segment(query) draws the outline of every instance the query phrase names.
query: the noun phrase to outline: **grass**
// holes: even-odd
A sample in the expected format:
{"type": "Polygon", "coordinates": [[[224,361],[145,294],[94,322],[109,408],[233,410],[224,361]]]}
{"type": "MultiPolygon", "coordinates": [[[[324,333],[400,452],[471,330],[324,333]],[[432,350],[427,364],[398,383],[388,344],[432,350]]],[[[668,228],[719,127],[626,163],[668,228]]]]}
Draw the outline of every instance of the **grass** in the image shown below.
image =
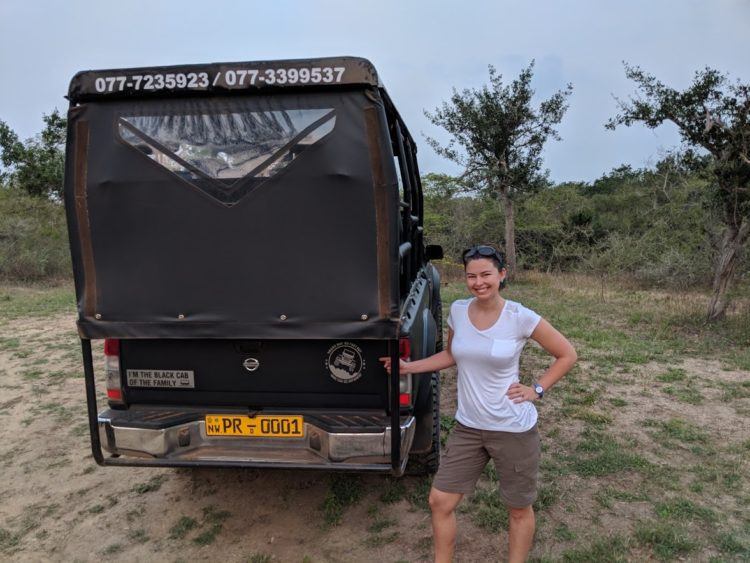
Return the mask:
{"type": "Polygon", "coordinates": [[[598,368],[608,367],[619,368],[626,364],[639,365],[652,361],[674,361],[686,357],[713,357],[736,369],[750,370],[750,310],[746,306],[740,314],[732,315],[720,322],[709,323],[705,321],[705,310],[709,295],[692,292],[655,292],[611,284],[602,292],[596,280],[584,276],[559,274],[551,276],[535,273],[526,273],[508,287],[506,296],[542,313],[557,328],[576,343],[580,357],[595,362],[598,368]],[[628,319],[636,316],[641,320],[636,324],[628,323],[628,319]]]}
{"type": "Polygon", "coordinates": [[[620,536],[612,536],[614,537],[600,538],[583,547],[578,547],[563,551],[561,560],[566,563],[621,563],[628,560],[629,549],[627,540],[620,536]]]}
{"type": "Polygon", "coordinates": [[[387,528],[391,527],[397,524],[397,520],[388,518],[377,518],[367,529],[367,531],[374,534],[378,534],[387,528]]]}
{"type": "Polygon", "coordinates": [[[217,510],[215,506],[211,505],[203,508],[203,518],[201,526],[206,528],[193,539],[193,543],[202,546],[209,545],[213,543],[218,535],[222,530],[224,521],[232,515],[227,511],[217,510]]]}
{"type": "Polygon", "coordinates": [[[719,386],[723,391],[722,400],[729,401],[740,399],[750,398],[750,380],[746,381],[738,382],[720,382],[719,386]]]}
{"type": "Polygon", "coordinates": [[[640,544],[650,547],[657,558],[664,560],[673,560],[680,556],[684,556],[696,550],[700,546],[688,533],[684,528],[671,522],[657,521],[642,521],[637,524],[635,532],[635,537],[640,544]]]}
{"type": "Polygon", "coordinates": [[[15,337],[0,337],[0,351],[7,351],[16,350],[20,348],[20,342],[19,338],[15,337]]]}
{"type": "Polygon", "coordinates": [[[716,513],[711,509],[698,505],[689,499],[681,498],[677,498],[662,502],[656,504],[655,509],[657,516],[661,519],[671,520],[679,522],[688,522],[698,520],[708,523],[714,522],[718,519],[716,513]]]}
{"type": "Polygon", "coordinates": [[[608,485],[606,485],[593,494],[594,500],[601,506],[609,509],[614,507],[615,501],[624,502],[640,502],[649,500],[649,496],[644,491],[640,490],[630,491],[617,489],[608,485]]]}
{"type": "Polygon", "coordinates": [[[380,500],[384,503],[389,504],[397,502],[405,498],[406,494],[406,487],[403,480],[399,480],[388,478],[384,481],[383,491],[380,495],[380,500]]]}
{"type": "Polygon", "coordinates": [[[698,426],[690,422],[681,419],[674,418],[664,421],[649,419],[643,421],[644,425],[653,429],[651,433],[652,437],[662,445],[669,448],[673,448],[681,445],[704,444],[708,442],[708,435],[698,426]]]}
{"type": "Polygon", "coordinates": [[[65,425],[71,422],[75,417],[80,416],[80,413],[75,410],[57,402],[51,402],[38,405],[31,408],[31,412],[34,414],[52,418],[57,423],[61,425],[65,425]]]}
{"type": "Polygon", "coordinates": [[[330,479],[328,491],[321,508],[325,526],[332,526],[340,523],[344,512],[350,506],[357,503],[363,497],[363,488],[360,476],[348,474],[333,474],[330,479]]]}
{"type": "MultiPolygon", "coordinates": [[[[733,317],[712,326],[701,321],[704,295],[651,292],[623,287],[594,288],[585,277],[529,276],[511,284],[506,296],[537,310],[574,342],[582,362],[546,395],[539,407],[543,449],[539,494],[535,505],[538,528],[535,551],[546,561],[713,560],[737,561],[750,559],[750,526],[747,522],[750,493],[747,474],[750,440],[731,428],[749,414],[750,377],[739,377],[735,370],[750,370],[750,330],[733,317]],[[730,426],[719,428],[699,423],[719,403],[730,426]],[[668,411],[655,403],[671,405],[668,411]]],[[[328,528],[340,523],[357,503],[364,502],[377,508],[356,524],[360,533],[355,541],[369,558],[384,546],[418,545],[429,558],[429,477],[366,479],[347,474],[330,474],[317,519],[328,528]],[[416,535],[401,530],[417,521],[421,527],[416,535]]],[[[495,545],[497,530],[507,528],[507,510],[498,497],[494,469],[488,465],[475,494],[460,505],[459,526],[480,528],[466,533],[495,545]]],[[[13,382],[7,375],[27,378],[22,387],[74,384],[72,369],[63,366],[57,374],[37,363],[33,346],[8,331],[0,337],[0,350],[24,366],[0,375],[3,393],[13,382]]],[[[210,545],[218,552],[230,530],[222,531],[230,514],[211,506],[201,515],[174,517],[166,545],[210,545]]],[[[120,508],[127,522],[120,549],[147,539],[144,514],[159,495],[147,495],[165,482],[158,476],[133,487],[123,499],[137,504],[120,508]]],[[[25,537],[51,529],[39,514],[0,523],[0,549],[3,556],[23,548],[25,537]]],[[[58,310],[54,299],[40,295],[52,289],[14,290],[13,313],[7,313],[0,301],[0,320],[25,316],[37,302],[49,314],[58,310]]],[[[70,416],[65,408],[55,408],[51,394],[34,398],[37,410],[28,431],[41,430],[39,414],[53,421],[70,416]]],[[[550,365],[545,352],[529,345],[520,365],[523,377],[530,381],[550,365]]],[[[92,520],[113,512],[104,500],[82,495],[77,504],[100,512],[92,520]]],[[[1,405],[2,420],[26,416],[16,404],[1,405]]],[[[445,306],[466,292],[454,283],[443,292],[445,306]]],[[[69,419],[63,435],[68,439],[88,429],[69,419]]],[[[441,433],[444,441],[456,422],[451,415],[441,416],[441,433]]],[[[244,557],[248,561],[271,561],[271,555],[259,553],[244,557]]],[[[72,346],[80,363],[72,336],[57,353],[62,356],[72,346]]],[[[65,307],[74,312],[71,290],[65,307]]],[[[16,393],[7,392],[2,401],[11,401],[16,393]]],[[[750,325],[750,313],[740,317],[750,325]]]]}
{"type": "Polygon", "coordinates": [[[565,524],[560,524],[555,528],[554,533],[554,538],[559,541],[572,541],[576,539],[576,534],[565,524]]]}
{"type": "Polygon", "coordinates": [[[582,477],[600,477],[625,471],[641,471],[649,469],[651,465],[645,458],[631,451],[612,436],[601,431],[586,428],[581,435],[581,439],[576,448],[578,455],[568,457],[568,464],[571,469],[582,477]]]}
{"type": "Polygon", "coordinates": [[[560,492],[558,486],[554,483],[547,485],[538,486],[537,497],[533,505],[534,510],[538,513],[544,511],[554,505],[559,500],[560,492]]]}
{"type": "Polygon", "coordinates": [[[0,528],[0,552],[8,551],[13,548],[17,546],[21,538],[20,534],[13,533],[3,528],[0,528]]]}
{"type": "Polygon", "coordinates": [[[134,486],[131,490],[133,492],[140,495],[145,494],[151,492],[158,491],[167,478],[167,475],[156,475],[148,480],[147,482],[138,484],[134,486]]]}
{"type": "Polygon", "coordinates": [[[736,536],[740,535],[733,532],[721,532],[716,535],[714,539],[714,543],[721,552],[727,554],[735,555],[744,560],[750,560],[750,533],[746,533],[744,541],[743,541],[736,536]]]}
{"type": "Polygon", "coordinates": [[[145,507],[142,505],[137,508],[132,509],[127,511],[125,515],[126,520],[129,524],[135,521],[135,520],[143,517],[145,513],[145,507]]]}
{"type": "Polygon", "coordinates": [[[115,543],[107,546],[102,552],[103,555],[114,555],[123,551],[123,545],[119,543],[115,543]]]}
{"type": "Polygon", "coordinates": [[[15,529],[14,531],[0,527],[0,552],[14,553],[19,547],[22,540],[31,532],[38,529],[41,525],[44,519],[52,517],[56,515],[60,509],[60,505],[56,503],[49,504],[37,503],[25,507],[20,515],[10,521],[15,529]]]}
{"type": "Polygon", "coordinates": [[[145,530],[146,529],[141,529],[143,528],[134,530],[128,532],[127,536],[130,541],[140,544],[147,543],[150,539],[145,530]]]}
{"type": "Polygon", "coordinates": [[[398,524],[398,520],[393,518],[384,517],[380,516],[380,512],[378,506],[374,505],[368,508],[368,515],[372,518],[372,522],[367,528],[368,535],[363,542],[365,546],[372,548],[377,548],[396,541],[400,535],[398,531],[386,531],[390,528],[398,524]]]}
{"type": "Polygon", "coordinates": [[[429,504],[428,500],[431,487],[431,477],[419,477],[412,481],[412,485],[407,492],[407,499],[410,503],[413,509],[417,509],[425,511],[429,511],[429,504]]]}
{"type": "Polygon", "coordinates": [[[197,527],[198,523],[194,518],[186,516],[181,516],[175,524],[169,529],[169,539],[183,539],[189,532],[197,527]]]}
{"type": "Polygon", "coordinates": [[[703,403],[704,397],[701,392],[692,385],[688,385],[686,386],[667,386],[662,388],[662,391],[667,394],[672,396],[682,402],[694,405],[699,405],[703,403]]]}
{"type": "Polygon", "coordinates": [[[495,486],[489,488],[477,487],[474,493],[469,499],[467,510],[471,515],[473,522],[478,526],[483,529],[493,533],[508,529],[508,510],[502,501],[495,486]]]}
{"type": "Polygon", "coordinates": [[[574,419],[581,420],[586,423],[593,425],[600,426],[611,424],[613,419],[610,415],[594,411],[593,410],[580,407],[575,407],[571,408],[570,407],[562,409],[564,415],[574,419]]]}
{"type": "Polygon", "coordinates": [[[743,483],[747,481],[747,476],[743,467],[730,459],[726,459],[720,456],[711,456],[699,463],[689,467],[689,472],[693,474],[694,478],[693,484],[702,485],[701,489],[708,489],[708,491],[716,491],[722,493],[738,493],[742,491],[743,483]]]}
{"type": "Polygon", "coordinates": [[[398,539],[401,534],[397,531],[394,531],[384,534],[373,535],[368,537],[364,540],[364,544],[368,547],[373,548],[378,548],[388,544],[392,543],[398,539]]]}
{"type": "Polygon", "coordinates": [[[65,313],[75,314],[76,306],[76,301],[72,284],[67,283],[63,285],[50,287],[30,287],[0,286],[0,320],[10,320],[18,318],[43,317],[65,313]]]}
{"type": "Polygon", "coordinates": [[[685,370],[680,368],[669,368],[665,373],[658,375],[656,379],[661,382],[668,383],[679,381],[683,381],[686,379],[687,375],[685,370]]]}
{"type": "Polygon", "coordinates": [[[441,437],[441,446],[444,447],[448,436],[453,429],[456,423],[456,421],[453,416],[447,415],[441,415],[440,419],[441,437]]]}

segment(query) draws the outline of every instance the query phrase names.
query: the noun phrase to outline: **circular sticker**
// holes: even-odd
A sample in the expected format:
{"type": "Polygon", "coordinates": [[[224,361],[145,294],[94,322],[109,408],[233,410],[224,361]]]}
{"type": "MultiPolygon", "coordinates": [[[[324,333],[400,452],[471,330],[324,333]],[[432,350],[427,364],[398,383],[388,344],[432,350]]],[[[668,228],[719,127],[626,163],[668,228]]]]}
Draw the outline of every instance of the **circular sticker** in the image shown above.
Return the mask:
{"type": "Polygon", "coordinates": [[[326,356],[325,365],[331,376],[335,380],[342,383],[352,383],[360,378],[365,365],[361,348],[355,344],[348,342],[339,342],[329,348],[326,356]]]}

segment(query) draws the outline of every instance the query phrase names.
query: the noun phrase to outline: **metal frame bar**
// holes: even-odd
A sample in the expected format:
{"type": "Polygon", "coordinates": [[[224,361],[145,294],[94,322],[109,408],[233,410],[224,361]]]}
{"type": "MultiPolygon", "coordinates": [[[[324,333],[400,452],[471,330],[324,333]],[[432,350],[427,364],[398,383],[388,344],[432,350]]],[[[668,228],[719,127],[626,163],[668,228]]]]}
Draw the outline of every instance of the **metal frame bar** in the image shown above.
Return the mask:
{"type": "Polygon", "coordinates": [[[82,353],[83,358],[88,417],[92,454],[98,465],[105,465],[99,434],[98,423],[98,413],[96,399],[93,359],[90,339],[81,339],[82,353]]]}
{"type": "Polygon", "coordinates": [[[399,340],[391,340],[389,343],[389,353],[391,361],[391,395],[390,399],[391,419],[391,467],[394,475],[399,476],[403,474],[404,468],[401,462],[400,407],[399,397],[400,395],[400,369],[399,340]]]}

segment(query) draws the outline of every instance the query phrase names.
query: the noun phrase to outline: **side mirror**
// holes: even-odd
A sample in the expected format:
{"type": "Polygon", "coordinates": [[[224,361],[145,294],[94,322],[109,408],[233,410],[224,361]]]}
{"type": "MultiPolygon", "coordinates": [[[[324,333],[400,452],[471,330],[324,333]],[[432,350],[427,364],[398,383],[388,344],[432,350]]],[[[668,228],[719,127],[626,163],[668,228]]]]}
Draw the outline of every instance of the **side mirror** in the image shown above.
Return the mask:
{"type": "Polygon", "coordinates": [[[427,245],[425,249],[425,256],[427,261],[435,260],[439,260],[443,259],[444,255],[443,251],[442,246],[438,245],[427,245]]]}

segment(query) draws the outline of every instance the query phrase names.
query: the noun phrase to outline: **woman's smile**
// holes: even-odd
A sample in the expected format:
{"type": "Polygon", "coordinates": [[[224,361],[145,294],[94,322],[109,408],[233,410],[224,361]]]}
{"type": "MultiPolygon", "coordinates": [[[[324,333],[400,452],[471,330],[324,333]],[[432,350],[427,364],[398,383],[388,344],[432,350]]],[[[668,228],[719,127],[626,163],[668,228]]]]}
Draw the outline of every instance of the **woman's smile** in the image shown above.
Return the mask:
{"type": "Polygon", "coordinates": [[[465,269],[467,288],[477,297],[484,298],[497,295],[502,281],[506,274],[505,269],[499,270],[490,259],[483,258],[481,259],[475,259],[468,262],[465,269]]]}

